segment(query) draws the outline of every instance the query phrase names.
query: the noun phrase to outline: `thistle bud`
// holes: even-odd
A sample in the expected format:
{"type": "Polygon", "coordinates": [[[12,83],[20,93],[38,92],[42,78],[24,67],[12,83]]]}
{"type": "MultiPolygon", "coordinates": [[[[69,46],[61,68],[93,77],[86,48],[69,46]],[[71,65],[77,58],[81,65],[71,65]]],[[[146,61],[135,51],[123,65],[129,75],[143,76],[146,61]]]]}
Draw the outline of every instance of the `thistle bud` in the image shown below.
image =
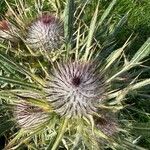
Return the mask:
{"type": "Polygon", "coordinates": [[[54,16],[46,14],[44,14],[38,18],[29,26],[27,34],[26,42],[29,47],[33,49],[40,49],[49,50],[58,49],[62,43],[63,39],[63,29],[62,24],[59,19],[54,16]]]}
{"type": "Polygon", "coordinates": [[[47,122],[48,118],[48,115],[40,108],[36,106],[34,106],[23,100],[21,100],[20,103],[17,104],[14,111],[15,111],[14,115],[18,124],[20,125],[20,127],[25,129],[28,130],[39,127],[41,125],[46,122],[47,122]]]}

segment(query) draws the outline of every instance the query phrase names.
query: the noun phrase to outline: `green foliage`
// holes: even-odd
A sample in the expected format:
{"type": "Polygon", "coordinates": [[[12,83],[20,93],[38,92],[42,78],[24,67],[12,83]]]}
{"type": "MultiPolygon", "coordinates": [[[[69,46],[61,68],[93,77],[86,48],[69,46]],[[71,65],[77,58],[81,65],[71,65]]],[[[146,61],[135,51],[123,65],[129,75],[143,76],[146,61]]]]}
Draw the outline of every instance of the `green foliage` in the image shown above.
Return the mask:
{"type": "MultiPolygon", "coordinates": [[[[150,118],[150,111],[148,107],[149,101],[149,90],[150,80],[147,74],[145,77],[142,72],[145,74],[149,71],[149,67],[142,63],[146,61],[150,53],[150,38],[146,35],[140,44],[136,41],[132,41],[134,34],[131,37],[131,29],[135,30],[142,24],[149,26],[149,18],[148,12],[149,1],[121,0],[118,2],[117,0],[107,1],[103,0],[99,1],[98,0],[90,1],[86,0],[82,1],[75,1],[71,0],[65,1],[56,0],[46,1],[23,1],[18,0],[1,2],[5,6],[3,10],[0,6],[0,10],[4,15],[7,7],[12,15],[5,17],[16,26],[20,30],[19,37],[20,41],[14,44],[8,40],[2,40],[0,43],[0,84],[1,88],[0,93],[0,136],[7,137],[6,149],[45,149],[49,150],[64,149],[72,150],[79,149],[88,149],[92,150],[101,149],[132,149],[142,150],[150,148],[149,126],[150,118]],[[47,82],[47,78],[51,78],[50,72],[57,62],[70,61],[68,60],[85,61],[91,61],[95,60],[99,64],[98,69],[105,74],[106,82],[109,86],[105,94],[105,101],[98,106],[98,112],[92,115],[84,116],[80,118],[68,118],[57,114],[51,104],[47,102],[46,95],[44,91],[47,82]],[[38,53],[28,47],[25,41],[25,37],[27,33],[27,27],[37,16],[41,15],[42,11],[49,11],[55,14],[63,20],[64,26],[65,41],[60,49],[49,52],[48,51],[36,50],[38,53]],[[13,112],[17,103],[23,99],[35,106],[36,106],[49,115],[47,122],[38,127],[31,130],[27,130],[18,125],[13,112]],[[102,116],[105,111],[107,112],[105,117],[112,121],[113,114],[117,113],[116,122],[117,126],[115,129],[116,133],[113,135],[109,135],[98,128],[95,120],[102,119],[102,116]],[[139,45],[132,51],[134,42],[139,45]],[[129,28],[128,33],[125,33],[127,28],[129,28]],[[141,17],[140,13],[144,14],[144,17],[141,17]],[[109,112],[112,116],[109,118],[109,112]]],[[[101,120],[101,122],[106,123],[101,120]]]]}

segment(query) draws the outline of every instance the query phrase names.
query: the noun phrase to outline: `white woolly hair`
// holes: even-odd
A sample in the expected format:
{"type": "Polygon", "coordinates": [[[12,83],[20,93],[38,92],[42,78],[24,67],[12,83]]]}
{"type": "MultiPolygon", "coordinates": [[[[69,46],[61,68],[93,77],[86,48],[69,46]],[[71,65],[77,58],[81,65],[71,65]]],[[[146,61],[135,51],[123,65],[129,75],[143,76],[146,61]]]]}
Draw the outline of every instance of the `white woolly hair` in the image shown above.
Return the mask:
{"type": "Polygon", "coordinates": [[[97,104],[101,103],[103,98],[104,98],[104,95],[106,88],[104,80],[103,75],[97,71],[97,67],[94,63],[86,62],[69,62],[71,63],[62,64],[64,63],[59,64],[58,63],[53,72],[51,72],[52,78],[47,80],[47,85],[45,89],[45,91],[47,94],[47,99],[53,106],[56,112],[60,114],[62,116],[64,115],[70,117],[75,116],[82,117],[80,116],[85,116],[88,114],[92,114],[92,113],[97,111],[97,104]]]}
{"type": "Polygon", "coordinates": [[[23,100],[21,100],[16,106],[14,110],[14,116],[16,120],[20,127],[25,129],[28,130],[38,127],[44,123],[48,121],[48,116],[45,112],[44,113],[42,109],[36,106],[34,106],[27,102],[23,100]]]}
{"type": "Polygon", "coordinates": [[[43,14],[42,16],[38,18],[29,26],[26,39],[26,42],[29,47],[33,49],[40,49],[49,50],[58,49],[62,43],[63,39],[63,28],[62,23],[59,19],[54,16],[46,14],[43,14]]]}

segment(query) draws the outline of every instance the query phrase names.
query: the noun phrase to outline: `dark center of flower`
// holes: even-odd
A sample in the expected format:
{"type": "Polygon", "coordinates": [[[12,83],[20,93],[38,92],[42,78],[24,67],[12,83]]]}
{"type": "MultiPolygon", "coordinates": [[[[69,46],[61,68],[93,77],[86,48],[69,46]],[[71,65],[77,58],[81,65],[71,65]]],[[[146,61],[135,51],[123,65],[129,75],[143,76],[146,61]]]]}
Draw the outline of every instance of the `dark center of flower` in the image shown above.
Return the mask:
{"type": "Polygon", "coordinates": [[[44,24],[48,24],[54,21],[55,18],[51,16],[45,15],[44,14],[41,18],[41,20],[44,24]]]}
{"type": "Polygon", "coordinates": [[[28,108],[27,106],[26,111],[34,113],[38,113],[38,112],[42,111],[42,109],[37,107],[38,106],[32,106],[28,105],[28,108]]]}
{"type": "Polygon", "coordinates": [[[72,82],[72,84],[76,87],[78,87],[80,85],[81,81],[80,77],[73,77],[72,82]]]}

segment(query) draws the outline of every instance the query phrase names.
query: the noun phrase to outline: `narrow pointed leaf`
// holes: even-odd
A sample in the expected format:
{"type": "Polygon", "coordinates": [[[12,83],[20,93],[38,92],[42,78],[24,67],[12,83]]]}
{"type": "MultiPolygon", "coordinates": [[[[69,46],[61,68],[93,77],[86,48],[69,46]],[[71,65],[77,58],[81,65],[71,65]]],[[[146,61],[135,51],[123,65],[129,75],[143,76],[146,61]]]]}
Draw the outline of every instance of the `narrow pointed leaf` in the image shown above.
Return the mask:
{"type": "Polygon", "coordinates": [[[91,46],[91,45],[93,38],[96,24],[98,13],[99,2],[98,4],[95,11],[92,19],[91,22],[90,26],[89,31],[87,42],[86,49],[84,57],[85,60],[88,58],[91,46]]]}
{"type": "Polygon", "coordinates": [[[116,4],[117,0],[113,0],[105,11],[100,19],[99,24],[98,22],[98,27],[101,26],[101,25],[106,18],[107,17],[114,6],[116,4]]]}
{"type": "Polygon", "coordinates": [[[74,0],[68,0],[66,6],[64,14],[65,18],[64,23],[64,27],[66,42],[70,44],[71,44],[72,37],[73,31],[73,25],[74,11],[74,0]]]}
{"type": "Polygon", "coordinates": [[[150,55],[150,38],[148,38],[148,39],[136,53],[131,60],[131,63],[138,63],[139,62],[144,58],[149,55],[150,55]]]}
{"type": "Polygon", "coordinates": [[[10,69],[11,68],[13,70],[17,71],[25,75],[28,75],[29,76],[37,82],[42,85],[46,84],[44,83],[43,82],[40,78],[37,77],[33,74],[29,72],[25,69],[24,70],[23,66],[21,66],[18,64],[14,62],[10,59],[9,59],[3,55],[1,53],[0,56],[0,62],[4,65],[8,65],[10,69]]]}
{"type": "Polygon", "coordinates": [[[7,83],[16,85],[21,86],[25,88],[39,89],[39,87],[33,84],[22,81],[11,78],[5,77],[0,76],[0,82],[5,83],[7,83]]]}

